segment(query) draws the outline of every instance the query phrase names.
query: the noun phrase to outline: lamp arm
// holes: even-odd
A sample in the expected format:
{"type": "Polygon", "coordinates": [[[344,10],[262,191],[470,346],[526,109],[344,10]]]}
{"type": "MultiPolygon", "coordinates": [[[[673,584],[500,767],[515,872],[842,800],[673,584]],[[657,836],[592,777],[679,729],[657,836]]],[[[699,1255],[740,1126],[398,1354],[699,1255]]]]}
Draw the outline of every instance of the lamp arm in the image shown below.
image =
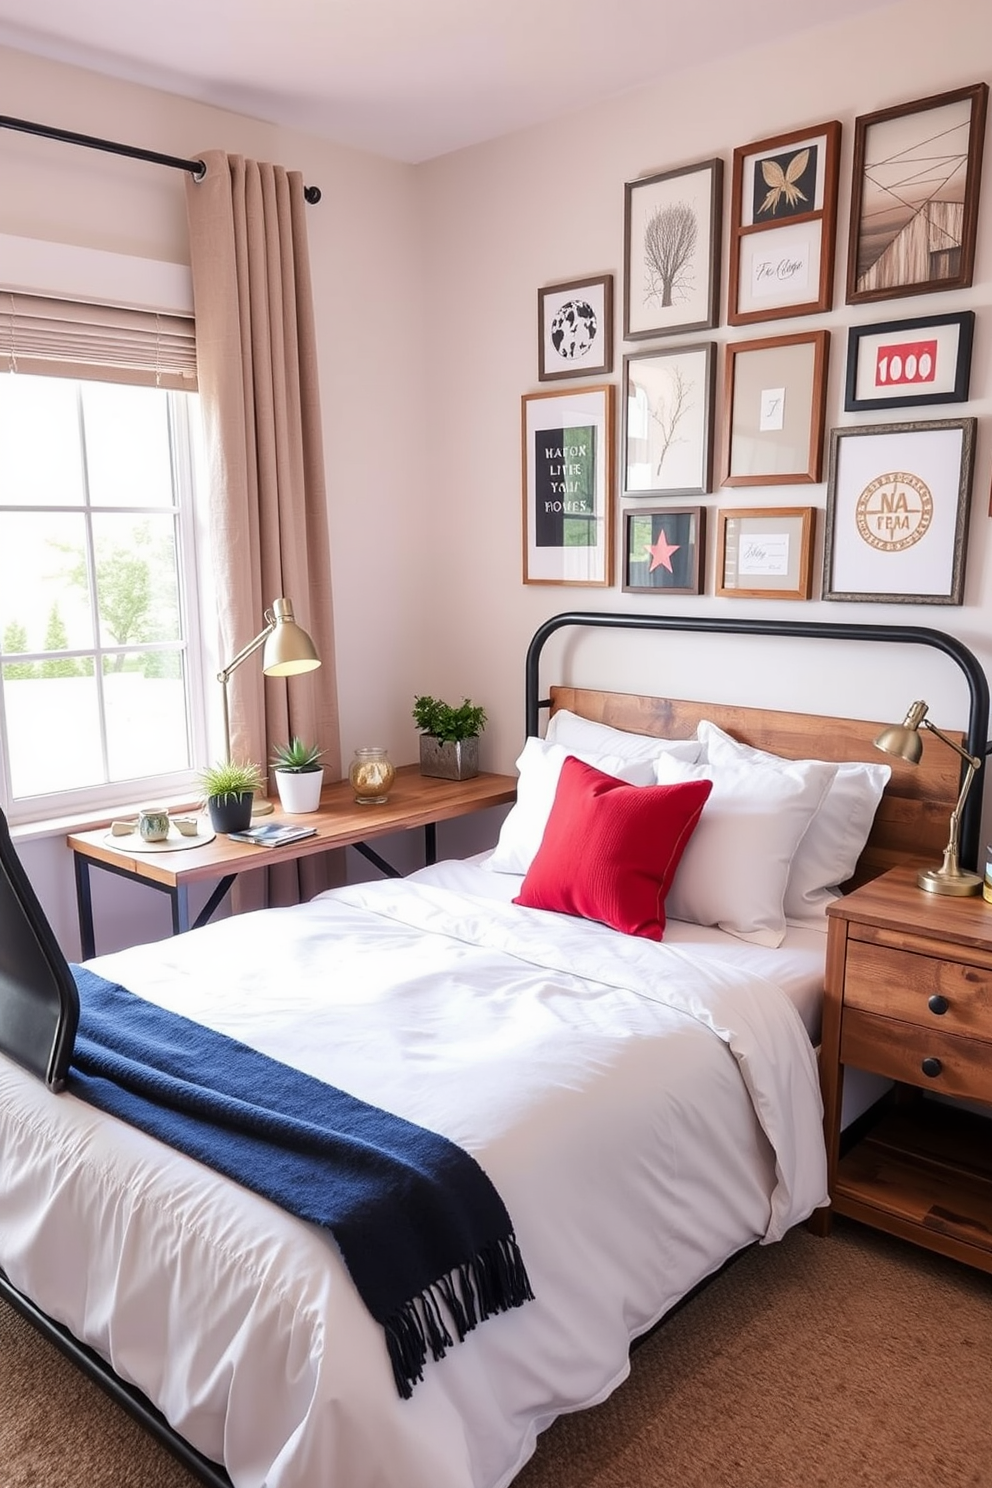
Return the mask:
{"type": "Polygon", "coordinates": [[[972,772],[976,771],[983,765],[980,757],[970,755],[965,749],[944,733],[926,717],[922,721],[922,726],[932,732],[953,750],[972,767],[972,772]]]}
{"type": "Polygon", "coordinates": [[[267,626],[251,641],[223,668],[217,674],[217,680],[225,686],[230,676],[243,662],[263,645],[275,628],[276,624],[275,618],[266,610],[267,626]]]}

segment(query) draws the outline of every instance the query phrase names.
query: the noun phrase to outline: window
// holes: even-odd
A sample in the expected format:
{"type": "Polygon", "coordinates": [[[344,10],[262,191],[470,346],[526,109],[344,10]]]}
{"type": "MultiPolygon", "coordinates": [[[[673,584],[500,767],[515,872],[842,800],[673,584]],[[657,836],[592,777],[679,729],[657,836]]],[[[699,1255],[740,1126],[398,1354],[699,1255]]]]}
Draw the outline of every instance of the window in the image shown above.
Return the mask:
{"type": "Polygon", "coordinates": [[[167,387],[67,376],[31,372],[0,373],[0,798],[12,821],[102,808],[155,795],[184,793],[192,784],[192,760],[203,757],[196,617],[192,515],[194,452],[198,431],[197,395],[167,387]]]}

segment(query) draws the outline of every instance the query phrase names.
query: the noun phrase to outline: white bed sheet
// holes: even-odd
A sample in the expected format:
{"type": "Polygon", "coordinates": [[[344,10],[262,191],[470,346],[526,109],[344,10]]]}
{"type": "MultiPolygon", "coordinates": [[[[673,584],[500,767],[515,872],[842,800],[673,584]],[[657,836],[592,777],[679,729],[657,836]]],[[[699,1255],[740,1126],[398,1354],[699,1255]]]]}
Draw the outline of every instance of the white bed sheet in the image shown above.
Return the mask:
{"type": "Polygon", "coordinates": [[[676,944],[657,946],[590,925],[416,882],[338,890],[305,906],[242,916],[89,963],[99,973],[458,1141],[480,1159],[506,1201],[537,1298],[482,1325],[427,1371],[408,1402],[398,1399],[380,1330],[362,1307],[330,1236],[68,1095],[56,1096],[7,1061],[0,1061],[0,1262],[14,1283],[138,1385],[195,1447],[224,1464],[238,1488],[499,1488],[510,1481],[556,1414],[601,1400],[626,1376],[629,1342],[746,1243],[775,1238],[827,1200],[819,1095],[813,1049],[792,1003],[770,982],[676,944]]]}

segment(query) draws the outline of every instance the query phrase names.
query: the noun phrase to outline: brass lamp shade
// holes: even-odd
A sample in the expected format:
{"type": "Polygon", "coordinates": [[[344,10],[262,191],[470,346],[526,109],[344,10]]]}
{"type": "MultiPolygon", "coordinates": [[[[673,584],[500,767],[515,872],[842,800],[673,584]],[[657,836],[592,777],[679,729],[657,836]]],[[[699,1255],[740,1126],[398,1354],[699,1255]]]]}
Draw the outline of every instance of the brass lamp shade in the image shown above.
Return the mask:
{"type": "Polygon", "coordinates": [[[275,600],[271,613],[273,626],[265,641],[263,656],[263,672],[269,676],[288,676],[302,673],[318,668],[321,663],[310,635],[296,623],[291,602],[285,598],[275,600]]]}

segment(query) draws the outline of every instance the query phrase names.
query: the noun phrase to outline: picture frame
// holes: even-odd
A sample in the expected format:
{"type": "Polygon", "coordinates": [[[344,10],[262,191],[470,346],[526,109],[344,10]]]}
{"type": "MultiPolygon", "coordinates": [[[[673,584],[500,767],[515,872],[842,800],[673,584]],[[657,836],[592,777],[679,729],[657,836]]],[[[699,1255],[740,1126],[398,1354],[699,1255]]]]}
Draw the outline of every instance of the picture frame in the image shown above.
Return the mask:
{"type": "Polygon", "coordinates": [[[624,337],[631,340],[711,329],[718,324],[720,259],[722,232],[723,162],[718,158],[640,178],[625,184],[624,239],[624,337]]]}
{"type": "Polygon", "coordinates": [[[726,344],[725,353],[725,409],[722,452],[722,486],[741,486],[816,483],[821,479],[829,337],[826,329],[726,344]]]}
{"type": "Polygon", "coordinates": [[[975,314],[972,310],[849,327],[844,408],[848,411],[914,407],[964,401],[968,399],[975,314]]]}
{"type": "Polygon", "coordinates": [[[839,601],[955,605],[962,604],[970,497],[973,473],[976,418],[966,418],[844,427],[831,430],[824,546],[823,599],[839,601]]]}
{"type": "Polygon", "coordinates": [[[836,120],[743,146],[734,151],[732,172],[728,324],[738,325],[827,311],[832,309],[841,124],[836,120]]]}
{"type": "Polygon", "coordinates": [[[966,287],[972,285],[988,89],[983,82],[856,117],[846,299],[849,304],[966,287]]]}
{"type": "Polygon", "coordinates": [[[550,285],[538,290],[538,381],[547,381],[591,375],[609,375],[613,369],[613,274],[603,275],[550,285]]]}
{"type": "Polygon", "coordinates": [[[706,507],[665,506],[653,508],[632,508],[624,513],[624,547],[623,592],[674,595],[696,595],[702,592],[704,556],[706,507]]]}
{"type": "Polygon", "coordinates": [[[791,600],[809,600],[812,587],[812,566],[815,511],[813,507],[723,508],[719,513],[715,594],[730,598],[769,598],[791,600]]]}
{"type": "Polygon", "coordinates": [[[623,490],[627,496],[695,496],[709,493],[712,488],[713,444],[716,368],[716,343],[708,342],[691,345],[668,346],[624,355],[621,394],[623,401],[623,490]]]}
{"type": "Polygon", "coordinates": [[[615,388],[612,383],[524,394],[521,409],[523,496],[523,583],[606,586],[612,583],[615,468],[615,388]]]}

